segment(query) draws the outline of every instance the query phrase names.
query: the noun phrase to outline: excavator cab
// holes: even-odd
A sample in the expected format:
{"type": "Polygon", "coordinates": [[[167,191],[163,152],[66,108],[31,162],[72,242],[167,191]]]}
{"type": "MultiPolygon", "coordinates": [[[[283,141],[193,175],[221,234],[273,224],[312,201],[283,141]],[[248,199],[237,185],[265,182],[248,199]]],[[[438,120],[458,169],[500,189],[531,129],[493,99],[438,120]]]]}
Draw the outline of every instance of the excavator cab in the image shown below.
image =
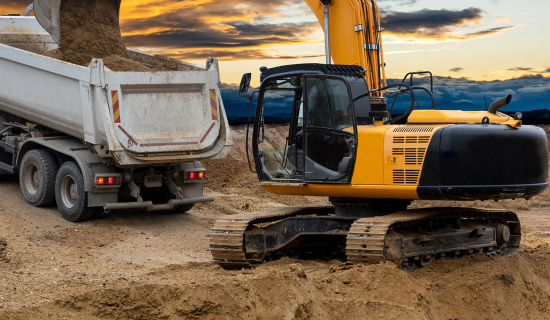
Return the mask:
{"type": "Polygon", "coordinates": [[[352,173],[357,153],[357,113],[363,115],[361,123],[365,122],[364,115],[368,115],[370,105],[368,97],[359,97],[368,91],[365,79],[354,66],[310,65],[295,65],[262,70],[262,80],[256,105],[252,148],[257,171],[260,181],[267,182],[348,184],[351,182],[352,173]],[[265,122],[276,125],[266,129],[265,122]]]}

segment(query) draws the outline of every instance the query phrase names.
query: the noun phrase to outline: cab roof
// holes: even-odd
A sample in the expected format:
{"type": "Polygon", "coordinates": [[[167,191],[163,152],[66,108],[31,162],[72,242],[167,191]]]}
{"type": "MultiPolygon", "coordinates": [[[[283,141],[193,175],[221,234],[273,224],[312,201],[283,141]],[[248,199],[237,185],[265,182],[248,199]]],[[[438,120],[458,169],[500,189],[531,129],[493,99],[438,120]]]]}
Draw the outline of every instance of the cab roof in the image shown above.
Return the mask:
{"type": "Polygon", "coordinates": [[[276,75],[295,74],[306,74],[310,73],[319,74],[335,75],[354,76],[363,78],[364,70],[361,66],[354,65],[312,64],[294,64],[292,65],[288,65],[270,68],[264,67],[260,68],[261,74],[261,80],[262,82],[268,77],[276,75]]]}

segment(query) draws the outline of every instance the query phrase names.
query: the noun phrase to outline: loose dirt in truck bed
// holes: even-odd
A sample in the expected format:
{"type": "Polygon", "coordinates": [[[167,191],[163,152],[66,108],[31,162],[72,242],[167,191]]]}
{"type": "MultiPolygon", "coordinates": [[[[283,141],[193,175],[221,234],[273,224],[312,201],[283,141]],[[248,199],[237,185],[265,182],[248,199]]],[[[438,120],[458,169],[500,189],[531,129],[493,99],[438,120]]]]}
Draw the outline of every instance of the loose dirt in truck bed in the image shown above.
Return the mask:
{"type": "MultiPolygon", "coordinates": [[[[493,258],[477,255],[457,259],[436,261],[421,269],[403,271],[391,263],[362,266],[339,261],[312,261],[285,259],[261,265],[253,269],[226,271],[211,262],[208,250],[208,234],[214,220],[223,215],[262,209],[272,206],[323,203],[322,199],[271,195],[254,185],[256,178],[249,170],[239,147],[232,158],[204,162],[209,173],[204,192],[217,198],[215,202],[198,205],[186,214],[162,214],[146,212],[113,212],[102,219],[76,224],[63,220],[55,208],[33,208],[26,204],[20,194],[17,177],[4,175],[0,177],[0,319],[337,319],[548,319],[550,312],[550,219],[547,193],[515,207],[514,202],[482,203],[487,206],[513,208],[521,218],[524,237],[518,254],[493,258]]],[[[240,145],[244,148],[243,129],[239,127],[233,129],[240,145]]],[[[424,206],[430,203],[417,202],[413,206],[424,206]]]]}
{"type": "Polygon", "coordinates": [[[119,9],[114,0],[91,0],[87,1],[75,0],[63,0],[61,4],[60,14],[61,24],[59,49],[52,51],[48,55],[57,59],[84,66],[88,66],[93,58],[103,59],[106,66],[114,71],[147,71],[151,69],[132,60],[122,39],[119,24],[119,9]]]}

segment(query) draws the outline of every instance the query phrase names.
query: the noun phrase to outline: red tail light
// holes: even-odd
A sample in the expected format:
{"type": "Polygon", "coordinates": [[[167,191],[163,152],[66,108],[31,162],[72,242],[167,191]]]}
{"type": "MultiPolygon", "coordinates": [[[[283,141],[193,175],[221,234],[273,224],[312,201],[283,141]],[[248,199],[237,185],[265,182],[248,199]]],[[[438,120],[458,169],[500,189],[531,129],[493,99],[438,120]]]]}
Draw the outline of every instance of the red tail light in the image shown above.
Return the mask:
{"type": "Polygon", "coordinates": [[[204,179],[205,177],[205,172],[187,172],[186,175],[186,179],[189,180],[195,180],[204,179]]]}
{"type": "Polygon", "coordinates": [[[107,187],[120,186],[122,181],[122,177],[118,176],[119,177],[109,176],[111,177],[108,176],[104,177],[96,177],[95,182],[95,186],[98,187],[107,187]]]}

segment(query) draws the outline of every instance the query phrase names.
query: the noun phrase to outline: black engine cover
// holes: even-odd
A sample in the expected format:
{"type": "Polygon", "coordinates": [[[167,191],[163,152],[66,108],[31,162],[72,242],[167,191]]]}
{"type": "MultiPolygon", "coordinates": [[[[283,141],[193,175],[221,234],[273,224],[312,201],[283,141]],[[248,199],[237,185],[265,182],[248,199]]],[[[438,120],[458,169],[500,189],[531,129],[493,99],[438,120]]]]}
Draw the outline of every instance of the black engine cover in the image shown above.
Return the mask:
{"type": "Polygon", "coordinates": [[[443,127],[434,134],[427,151],[419,183],[418,192],[419,197],[423,199],[460,200],[524,198],[529,198],[543,191],[548,185],[548,143],[546,133],[540,128],[532,126],[525,126],[518,128],[495,124],[478,124],[472,125],[465,124],[443,127]]]}

